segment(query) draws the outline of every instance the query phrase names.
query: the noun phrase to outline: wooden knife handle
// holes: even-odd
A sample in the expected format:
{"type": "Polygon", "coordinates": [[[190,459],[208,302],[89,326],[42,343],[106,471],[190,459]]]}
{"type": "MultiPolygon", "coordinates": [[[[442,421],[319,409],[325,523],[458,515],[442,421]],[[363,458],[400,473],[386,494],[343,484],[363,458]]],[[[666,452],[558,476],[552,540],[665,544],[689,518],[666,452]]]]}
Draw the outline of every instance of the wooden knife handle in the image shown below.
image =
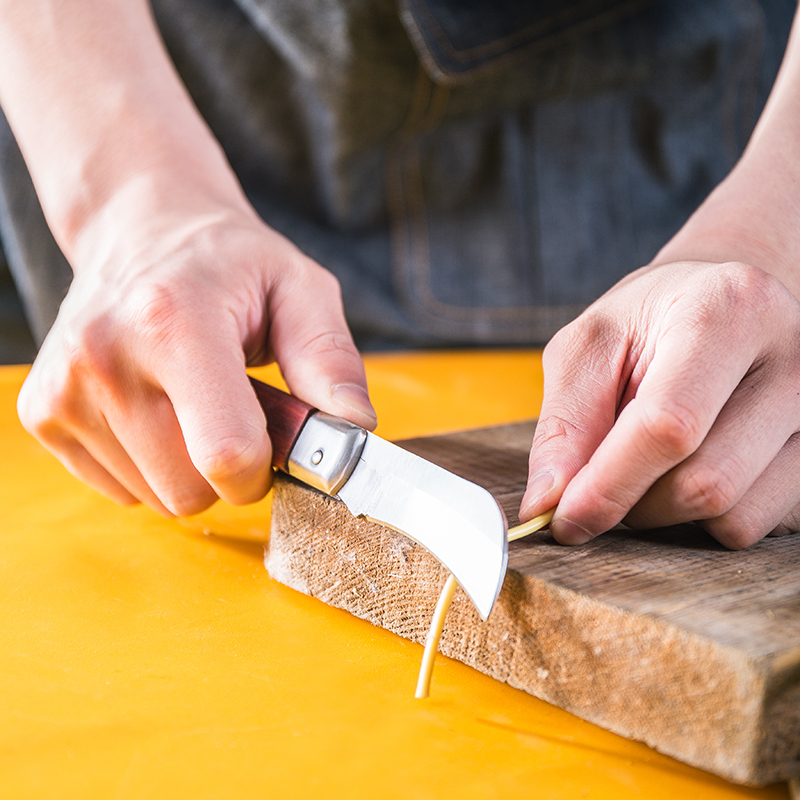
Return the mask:
{"type": "Polygon", "coordinates": [[[308,419],[317,409],[289,394],[257,380],[250,378],[257,397],[266,415],[268,431],[273,447],[272,466],[285,470],[289,455],[303,427],[308,419]]]}

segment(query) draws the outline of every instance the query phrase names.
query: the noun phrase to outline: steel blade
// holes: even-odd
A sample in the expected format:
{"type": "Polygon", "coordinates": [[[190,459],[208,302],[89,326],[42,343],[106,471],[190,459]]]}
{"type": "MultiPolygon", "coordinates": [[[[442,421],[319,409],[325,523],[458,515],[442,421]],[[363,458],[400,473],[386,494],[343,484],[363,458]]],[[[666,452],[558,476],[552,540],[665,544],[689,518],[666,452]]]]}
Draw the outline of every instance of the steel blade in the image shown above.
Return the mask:
{"type": "Polygon", "coordinates": [[[487,490],[369,433],[360,458],[352,474],[337,495],[354,515],[362,516],[403,533],[425,547],[450,570],[485,620],[488,615],[502,586],[508,559],[507,528],[505,516],[494,498],[487,490]]]}

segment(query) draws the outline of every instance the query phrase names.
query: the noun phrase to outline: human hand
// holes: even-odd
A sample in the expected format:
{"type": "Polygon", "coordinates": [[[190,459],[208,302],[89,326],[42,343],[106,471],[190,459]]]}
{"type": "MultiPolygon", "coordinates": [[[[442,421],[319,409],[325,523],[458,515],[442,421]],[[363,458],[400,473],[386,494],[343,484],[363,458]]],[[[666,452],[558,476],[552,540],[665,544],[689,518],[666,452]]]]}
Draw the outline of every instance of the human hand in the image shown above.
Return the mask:
{"type": "Polygon", "coordinates": [[[345,323],[337,280],[257,218],[212,131],[200,115],[169,56],[147,0],[77,0],[68,4],[0,0],[0,102],[24,157],[51,231],[75,272],[74,281],[19,397],[18,408],[22,423],[77,476],[119,502],[142,501],[163,513],[185,515],[201,510],[218,498],[243,504],[263,496],[270,484],[270,445],[263,415],[244,368],[276,359],[291,390],[310,403],[370,428],[376,420],[367,396],[363,366],[345,323]]]}
{"type": "Polygon", "coordinates": [[[529,484],[520,509],[524,520],[558,504],[550,531],[563,544],[583,543],[623,521],[632,527],[645,528],[695,521],[728,548],[744,548],[769,534],[800,530],[800,302],[777,279],[758,268],[737,263],[678,262],[644,268],[625,278],[553,339],[544,352],[545,390],[542,410],[532,446],[529,484]]]}
{"type": "Polygon", "coordinates": [[[371,429],[376,420],[367,395],[364,369],[345,322],[337,280],[256,217],[244,202],[221,202],[202,187],[184,187],[141,202],[138,189],[120,198],[84,234],[74,250],[75,280],[18,398],[21,422],[76,476],[119,503],[143,502],[162,513],[183,516],[205,509],[219,497],[235,505],[255,501],[265,494],[271,482],[271,449],[262,412],[244,368],[276,359],[291,390],[309,403],[371,429]]]}

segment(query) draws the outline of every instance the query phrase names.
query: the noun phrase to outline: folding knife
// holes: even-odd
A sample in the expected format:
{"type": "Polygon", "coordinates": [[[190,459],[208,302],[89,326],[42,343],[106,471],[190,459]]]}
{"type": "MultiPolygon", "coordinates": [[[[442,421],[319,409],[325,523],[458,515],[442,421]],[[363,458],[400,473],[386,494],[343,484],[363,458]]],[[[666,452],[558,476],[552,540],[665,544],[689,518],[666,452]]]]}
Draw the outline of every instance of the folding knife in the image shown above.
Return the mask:
{"type": "Polygon", "coordinates": [[[342,501],[353,515],[367,518],[406,535],[426,548],[450,571],[473,602],[483,619],[487,618],[501,589],[507,566],[508,552],[506,519],[494,497],[485,489],[344,420],[320,411],[293,396],[251,378],[257,396],[266,414],[268,430],[273,445],[273,466],[314,488],[342,501]]]}

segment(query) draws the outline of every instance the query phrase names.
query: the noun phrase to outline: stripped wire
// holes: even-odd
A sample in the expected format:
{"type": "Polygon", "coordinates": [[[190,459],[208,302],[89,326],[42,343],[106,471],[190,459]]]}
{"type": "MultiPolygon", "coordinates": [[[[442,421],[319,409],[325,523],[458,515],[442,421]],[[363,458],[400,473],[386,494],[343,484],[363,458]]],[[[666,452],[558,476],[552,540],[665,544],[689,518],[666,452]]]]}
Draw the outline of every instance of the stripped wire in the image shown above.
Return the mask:
{"type": "MultiPolygon", "coordinates": [[[[435,657],[441,637],[445,619],[457,587],[455,578],[451,572],[448,577],[440,594],[432,619],[427,636],[415,694],[415,698],[422,699],[429,697],[431,680],[435,657]]],[[[527,522],[509,529],[507,536],[509,542],[525,537],[547,526],[553,518],[555,507],[527,522]]]]}

